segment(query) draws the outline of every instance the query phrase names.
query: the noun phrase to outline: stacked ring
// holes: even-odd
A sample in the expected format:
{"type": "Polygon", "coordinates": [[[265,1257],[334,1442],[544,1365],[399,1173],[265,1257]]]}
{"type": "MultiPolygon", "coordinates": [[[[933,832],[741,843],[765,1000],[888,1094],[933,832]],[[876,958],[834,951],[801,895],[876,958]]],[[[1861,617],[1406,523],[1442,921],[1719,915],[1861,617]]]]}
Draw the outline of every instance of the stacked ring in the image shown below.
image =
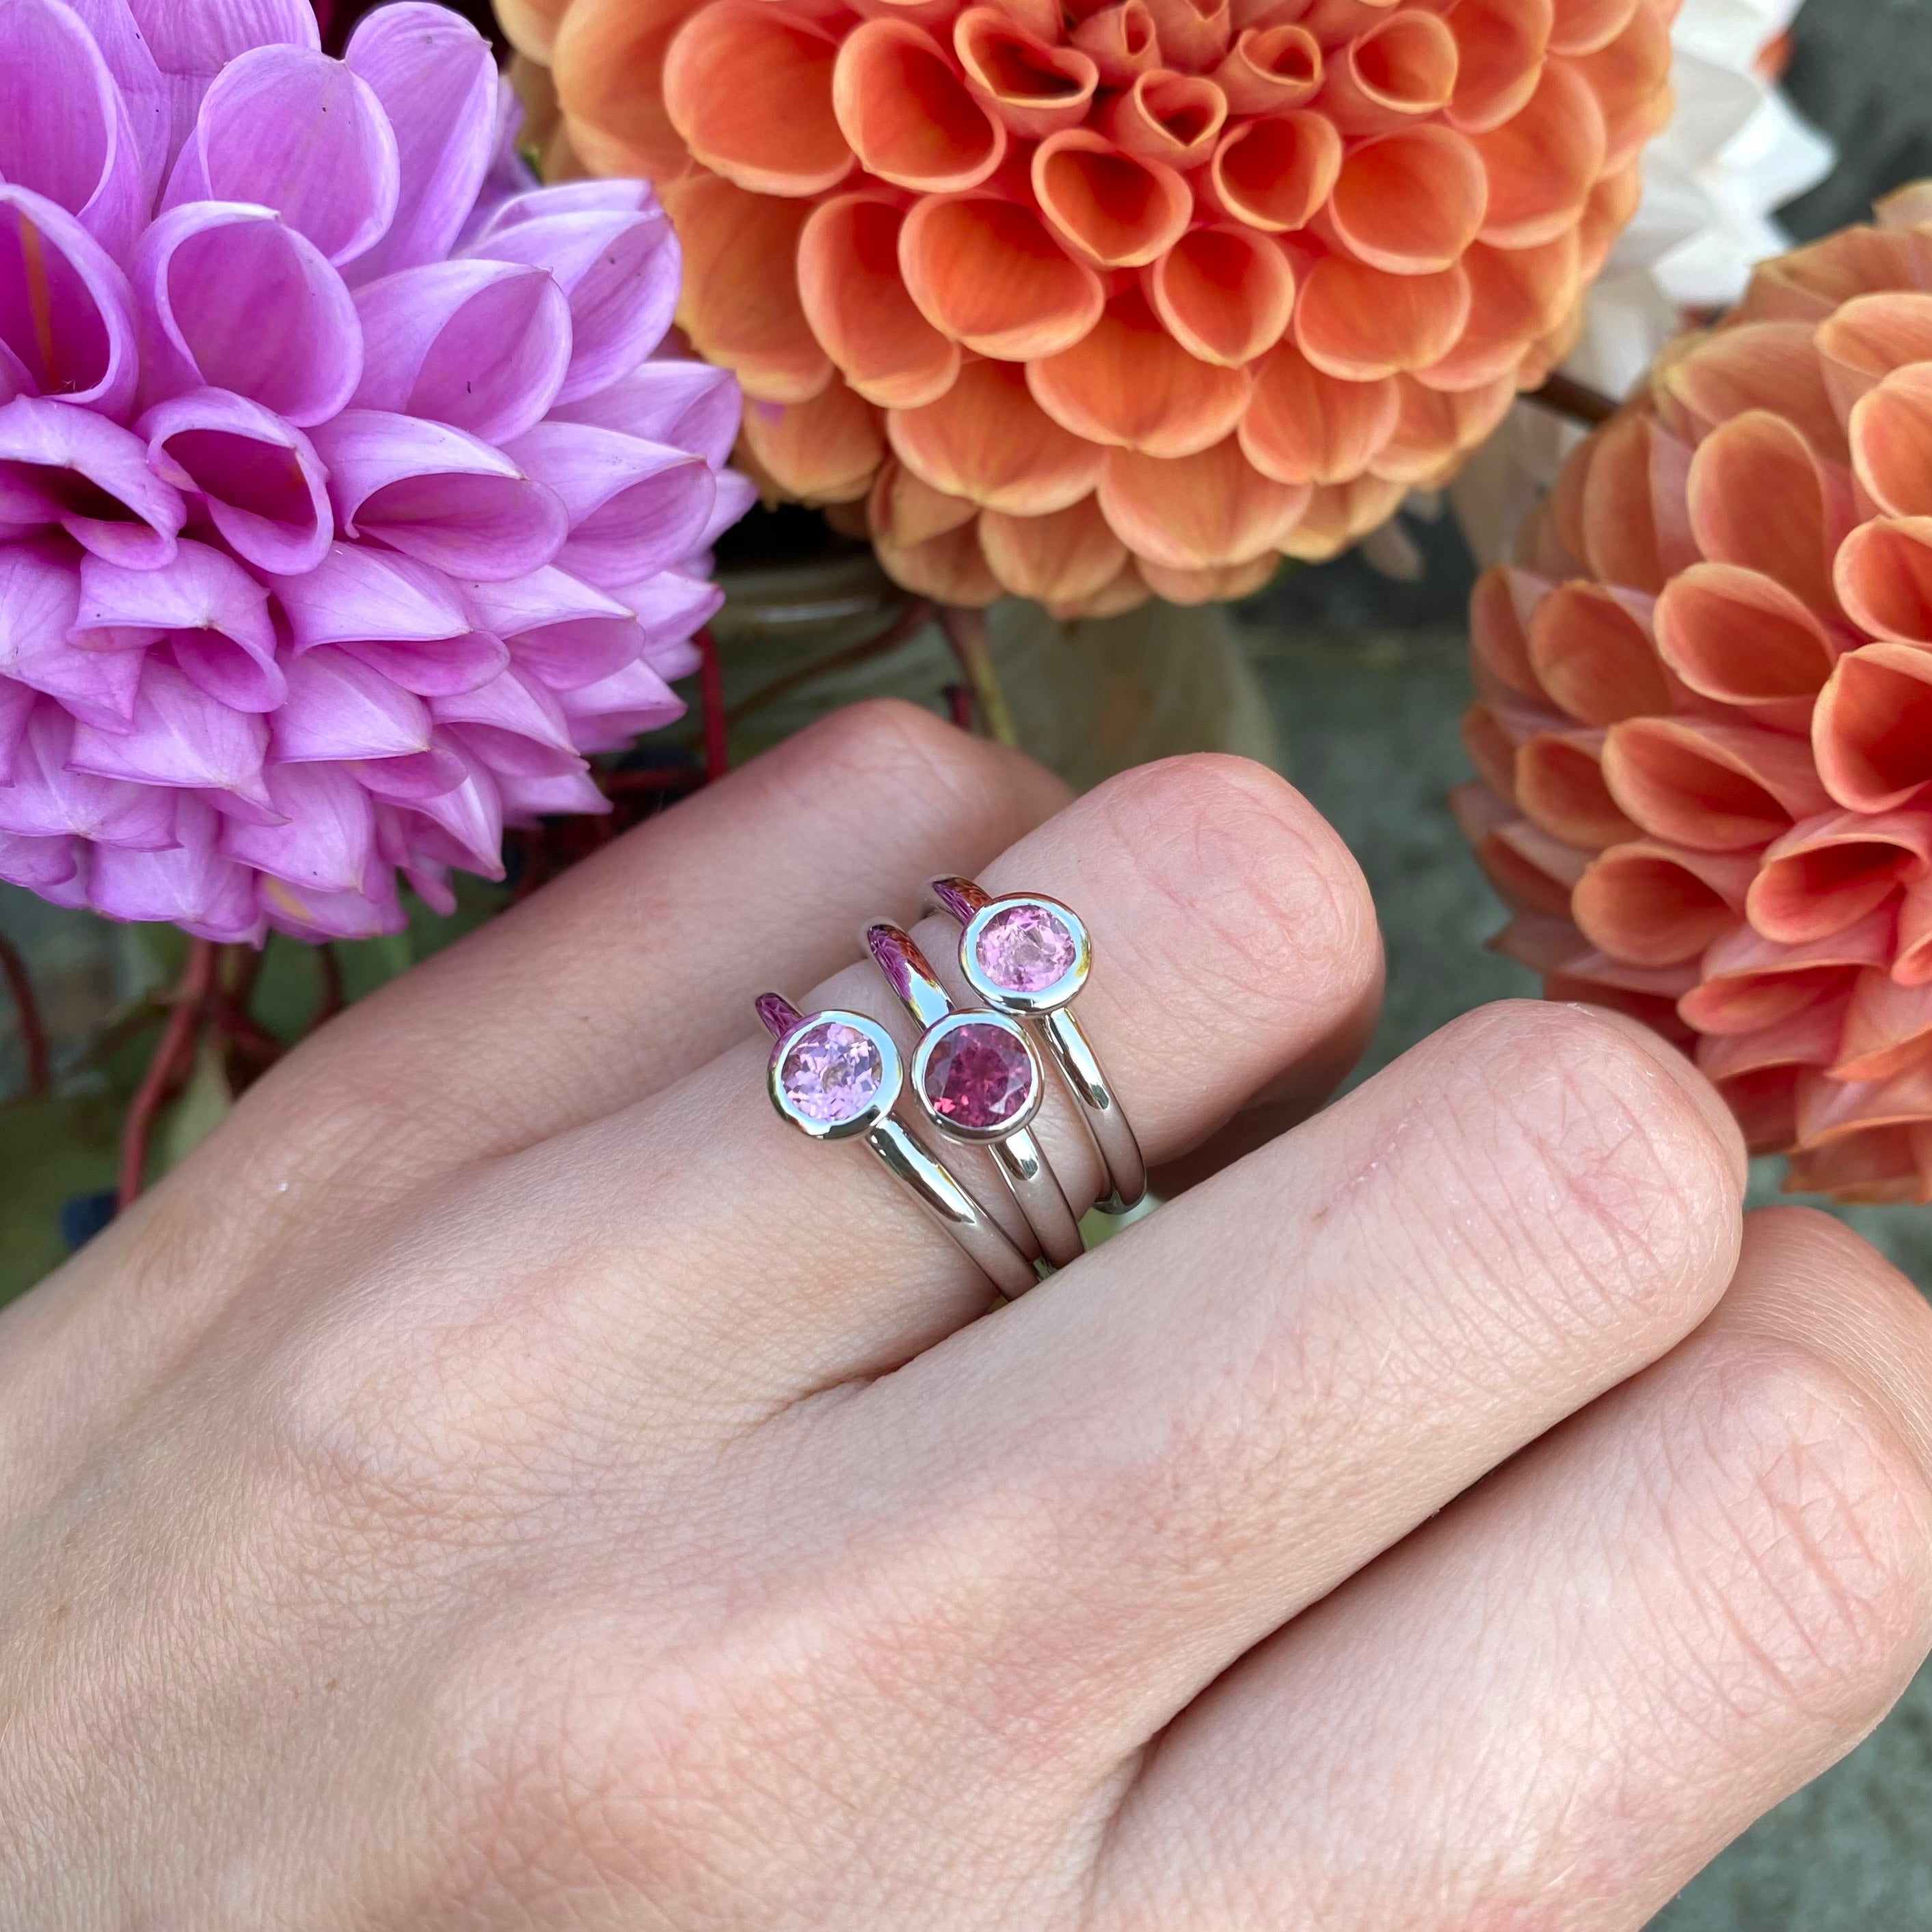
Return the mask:
{"type": "Polygon", "coordinates": [[[971,1193],[892,1114],[905,1085],[904,1066],[897,1046],[887,1030],[866,1016],[841,1010],[803,1016],[780,995],[766,992],[754,1002],[759,1017],[776,1039],[768,1068],[768,1093],[778,1113],[810,1138],[828,1142],[860,1137],[1005,1296],[1013,1299],[1037,1283],[1036,1268],[971,1193]]]}
{"type": "Polygon", "coordinates": [[[934,880],[931,887],[935,904],[959,922],[961,970],[974,990],[994,1011],[1025,1022],[1042,1038],[1082,1109],[1106,1167],[1112,1196],[1100,1204],[1109,1212],[1124,1212],[1144,1195],[1148,1172],[1144,1154],[1082,1027],[1068,1008],[1086,982],[1093,962],[1090,940],[1083,922],[1061,902],[1039,894],[1010,894],[993,898],[970,880],[954,877],[934,880]]]}
{"type": "Polygon", "coordinates": [[[1000,1012],[957,1010],[914,940],[896,925],[879,920],[866,928],[865,944],[895,992],[924,1031],[912,1059],[910,1086],[914,1106],[937,1132],[954,1141],[987,1147],[1050,1264],[1066,1267],[1084,1250],[1077,1218],[1030,1128],[1045,1095],[1045,1068],[1024,1028],[1000,1012]]]}

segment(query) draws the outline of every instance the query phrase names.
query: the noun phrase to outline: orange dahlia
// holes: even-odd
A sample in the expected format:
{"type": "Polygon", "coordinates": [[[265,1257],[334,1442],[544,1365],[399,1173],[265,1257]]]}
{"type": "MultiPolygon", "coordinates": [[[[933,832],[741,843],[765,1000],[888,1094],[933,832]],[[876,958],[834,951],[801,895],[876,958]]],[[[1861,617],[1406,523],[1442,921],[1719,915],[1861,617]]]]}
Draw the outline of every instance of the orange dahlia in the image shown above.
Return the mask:
{"type": "Polygon", "coordinates": [[[1764,266],[1734,314],[1666,352],[1645,392],[1578,449],[1519,545],[1520,562],[1480,581],[1472,614],[1478,702],[1467,716],[1466,741],[1484,781],[1460,801],[1486,871],[1518,915],[1498,944],[1544,974],[1552,997],[1592,998],[1637,1014],[1688,1047],[1731,1102],[1755,1150],[1790,1154],[1790,1186],[1865,1201],[1932,1200],[1932,182],[1882,203],[1877,226],[1855,228],[1764,266]]]}
{"type": "Polygon", "coordinates": [[[569,142],[591,171],[652,177],[686,248],[685,328],[699,352],[736,372],[749,398],[745,453],[772,492],[824,504],[865,501],[882,560],[908,586],[964,604],[1014,592],[1070,614],[1124,610],[1153,592],[1182,603],[1240,595],[1265,580],[1280,554],[1324,558],[1382,521],[1410,488],[1439,482],[1568,347],[1584,289],[1637,201],[1639,151],[1667,116],[1671,0],[503,0],[504,24],[526,53],[551,63],[569,142]]]}

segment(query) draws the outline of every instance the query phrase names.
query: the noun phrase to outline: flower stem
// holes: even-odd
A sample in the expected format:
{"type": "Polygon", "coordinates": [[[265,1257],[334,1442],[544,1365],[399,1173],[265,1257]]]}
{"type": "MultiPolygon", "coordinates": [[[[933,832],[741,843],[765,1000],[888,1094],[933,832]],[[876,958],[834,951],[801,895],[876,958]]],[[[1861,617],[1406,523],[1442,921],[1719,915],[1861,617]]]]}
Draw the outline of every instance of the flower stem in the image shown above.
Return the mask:
{"type": "Polygon", "coordinates": [[[1559,374],[1552,374],[1540,388],[1527,392],[1528,399],[1586,427],[1594,428],[1609,420],[1621,406],[1616,399],[1590,386],[1559,374]]]}
{"type": "Polygon", "coordinates": [[[193,940],[182,980],[169,998],[169,1011],[160,1036],[124,1123],[116,1212],[123,1212],[138,1198],[144,1185],[148,1146],[154,1123],[172,1083],[192,1062],[194,1037],[206,1012],[214,983],[217,948],[210,940],[193,940]]]}
{"type": "Polygon", "coordinates": [[[52,1078],[49,1045],[38,1000],[22,956],[9,941],[0,936],[0,974],[7,981],[16,1007],[26,1072],[26,1094],[31,1097],[42,1097],[51,1090],[52,1078]]]}
{"type": "Polygon", "coordinates": [[[1018,749],[1020,742],[992,661],[985,611],[942,604],[939,612],[942,628],[974,694],[987,734],[997,742],[1018,749]]]}

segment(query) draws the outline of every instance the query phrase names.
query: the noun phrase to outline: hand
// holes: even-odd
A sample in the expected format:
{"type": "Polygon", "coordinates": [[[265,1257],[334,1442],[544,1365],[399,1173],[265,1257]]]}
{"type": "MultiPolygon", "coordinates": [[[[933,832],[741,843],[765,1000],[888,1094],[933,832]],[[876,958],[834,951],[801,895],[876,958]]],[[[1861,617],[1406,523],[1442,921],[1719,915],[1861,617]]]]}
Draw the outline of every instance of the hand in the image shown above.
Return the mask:
{"type": "MultiPolygon", "coordinates": [[[[1134,772],[1070,805],[1026,762],[890,706],[835,718],[652,824],[338,1022],[255,1089],[192,1162],[0,1322],[0,1918],[6,1930],[617,1932],[1465,1932],[1472,1926],[1634,1929],[1748,1821],[1837,1758],[1880,1718],[1932,1641],[1932,1316],[1903,1281],[1832,1222],[1793,1210],[1739,1220],[1742,1150],[1716,1096],[1653,1036],[1600,1012],[1521,1004],[1474,1013],[1292,1132],[1360,1045],[1380,980],[1372,910],[1352,861],[1294,792],[1257,768],[1204,758],[1134,772]],[[748,1002],[761,987],[895,1016],[854,932],[944,869],[1064,897],[1094,927],[1100,963],[1080,1010],[1157,1162],[1262,1142],[1014,1306],[1004,1307],[860,1149],[811,1145],[772,1116],[748,1002]]],[[[1077,1205],[1098,1181],[1076,1121],[1054,1114],[1042,1133],[1077,1205]]]]}

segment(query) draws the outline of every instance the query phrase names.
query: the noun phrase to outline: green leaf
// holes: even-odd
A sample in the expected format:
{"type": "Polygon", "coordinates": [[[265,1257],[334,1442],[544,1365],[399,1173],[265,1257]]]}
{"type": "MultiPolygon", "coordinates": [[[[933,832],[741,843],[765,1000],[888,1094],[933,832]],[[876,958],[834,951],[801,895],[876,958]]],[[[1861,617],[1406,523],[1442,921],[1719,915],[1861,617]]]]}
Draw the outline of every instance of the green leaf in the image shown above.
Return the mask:
{"type": "Polygon", "coordinates": [[[60,1264],[68,1255],[61,1226],[61,1209],[72,1197],[112,1189],[117,1174],[122,1103],[112,1094],[92,1094],[20,1100],[0,1108],[0,1303],[18,1295],[60,1264]]]}
{"type": "Polygon", "coordinates": [[[149,1183],[177,1166],[218,1126],[232,1106],[233,1097],[224,1064],[224,1048],[211,1032],[204,1032],[197,1048],[194,1064],[186,1087],[166,1114],[150,1164],[149,1183]]]}

